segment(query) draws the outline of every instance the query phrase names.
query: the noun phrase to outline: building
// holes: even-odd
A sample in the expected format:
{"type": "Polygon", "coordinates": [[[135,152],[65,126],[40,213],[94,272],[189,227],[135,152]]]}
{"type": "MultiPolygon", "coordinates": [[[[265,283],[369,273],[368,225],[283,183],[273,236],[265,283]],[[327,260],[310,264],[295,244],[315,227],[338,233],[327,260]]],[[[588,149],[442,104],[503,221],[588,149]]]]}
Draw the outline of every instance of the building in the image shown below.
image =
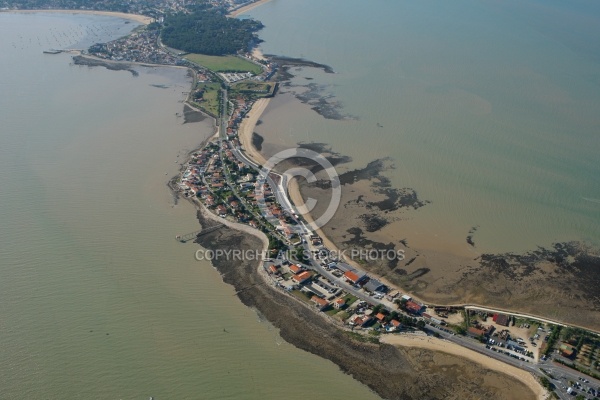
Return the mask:
{"type": "Polygon", "coordinates": [[[509,324],[510,317],[508,315],[504,314],[494,314],[493,319],[494,322],[496,322],[496,324],[504,326],[508,326],[509,324]]]}
{"type": "Polygon", "coordinates": [[[349,323],[350,325],[364,327],[368,326],[373,320],[374,319],[368,316],[356,316],[350,319],[349,323]]]}
{"type": "Polygon", "coordinates": [[[351,271],[346,271],[344,274],[345,279],[349,281],[354,284],[358,284],[365,280],[367,277],[367,275],[358,271],[355,272],[351,271]]]}
{"type": "Polygon", "coordinates": [[[423,306],[419,304],[412,301],[408,301],[405,303],[405,307],[407,311],[414,314],[418,314],[422,311],[423,307],[423,306]]]}
{"type": "Polygon", "coordinates": [[[346,303],[344,299],[342,298],[338,298],[334,303],[334,307],[337,309],[343,309],[346,305],[346,303]]]}
{"type": "Polygon", "coordinates": [[[317,296],[313,296],[311,299],[311,301],[316,305],[314,306],[320,310],[318,311],[322,311],[324,310],[329,306],[329,302],[328,302],[324,299],[321,298],[317,296]]]}
{"type": "Polygon", "coordinates": [[[294,264],[289,267],[289,268],[292,273],[297,274],[304,270],[303,269],[303,268],[297,265],[294,264]]]}
{"type": "Polygon", "coordinates": [[[477,327],[470,327],[467,329],[467,333],[469,336],[476,337],[485,336],[486,332],[485,330],[476,328],[477,327]]]}
{"type": "Polygon", "coordinates": [[[298,283],[298,284],[302,284],[310,280],[312,275],[308,271],[304,271],[300,273],[293,276],[292,279],[298,283]]]}
{"type": "Polygon", "coordinates": [[[560,352],[562,356],[569,358],[573,356],[575,352],[575,348],[574,347],[570,345],[565,343],[561,343],[559,349],[560,352]]]}
{"type": "Polygon", "coordinates": [[[279,267],[275,265],[271,265],[269,268],[269,272],[272,274],[276,275],[279,274],[279,267]]]}
{"type": "Polygon", "coordinates": [[[384,293],[387,289],[387,287],[379,281],[376,279],[372,278],[362,287],[366,290],[370,292],[380,292],[384,293]]]}

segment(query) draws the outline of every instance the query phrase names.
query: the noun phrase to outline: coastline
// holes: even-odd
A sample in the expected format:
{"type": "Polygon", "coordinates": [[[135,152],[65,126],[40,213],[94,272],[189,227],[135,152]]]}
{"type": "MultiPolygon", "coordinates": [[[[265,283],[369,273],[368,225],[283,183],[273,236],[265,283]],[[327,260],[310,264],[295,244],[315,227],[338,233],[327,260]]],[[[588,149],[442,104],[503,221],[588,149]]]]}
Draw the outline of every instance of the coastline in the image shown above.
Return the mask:
{"type": "Polygon", "coordinates": [[[267,161],[264,156],[260,153],[252,143],[252,135],[259,119],[264,112],[270,102],[271,98],[260,98],[252,106],[251,110],[247,114],[246,118],[242,122],[238,130],[238,136],[241,144],[248,157],[260,165],[264,165],[267,161]]]}
{"type": "Polygon", "coordinates": [[[259,6],[271,1],[272,0],[260,0],[258,1],[257,1],[230,12],[228,16],[232,17],[236,17],[259,6]]]}
{"type": "MultiPolygon", "coordinates": [[[[374,375],[386,377],[386,382],[394,378],[403,382],[412,378],[405,375],[405,371],[393,371],[381,364],[396,362],[403,357],[402,353],[418,348],[433,354],[443,353],[451,356],[452,362],[475,362],[477,367],[516,379],[531,391],[533,398],[543,399],[545,391],[532,374],[475,352],[466,350],[455,344],[429,338],[421,340],[397,335],[384,335],[379,344],[364,343],[351,339],[353,346],[338,346],[341,340],[349,341],[347,332],[325,316],[311,310],[307,313],[305,304],[275,288],[261,263],[240,262],[238,266],[213,260],[213,265],[222,276],[224,282],[233,285],[239,298],[245,305],[255,309],[280,330],[281,337],[294,346],[332,361],[344,371],[369,387],[384,398],[403,398],[412,397],[416,388],[411,388],[410,393],[400,392],[397,386],[380,382],[373,386],[374,375]],[[309,329],[298,337],[299,326],[294,327],[294,335],[288,331],[292,328],[286,318],[291,315],[297,320],[306,320],[300,325],[309,329]],[[258,295],[253,288],[267,288],[258,295]],[[249,274],[254,274],[257,279],[247,280],[249,274]],[[386,354],[374,356],[376,350],[386,354]],[[356,350],[357,345],[363,347],[360,352],[356,350]],[[363,352],[370,347],[368,356],[363,352]],[[392,347],[395,351],[390,352],[388,346],[392,347]],[[327,332],[321,332],[324,328],[327,332]]],[[[216,216],[200,202],[192,202],[200,205],[198,220],[205,230],[210,226],[206,221],[213,221],[224,224],[232,232],[224,233],[225,229],[220,229],[218,234],[209,233],[205,236],[198,237],[196,242],[203,247],[214,250],[232,247],[243,249],[257,246],[244,243],[244,236],[240,236],[240,231],[261,241],[263,250],[269,247],[267,239],[261,232],[247,226],[226,221],[216,216]],[[236,239],[228,239],[228,235],[232,236],[236,239]]],[[[260,164],[264,164],[266,158],[252,145],[252,134],[257,122],[269,103],[270,99],[260,99],[254,104],[238,130],[239,138],[247,157],[260,164]]],[[[289,190],[290,199],[296,204],[303,203],[297,180],[293,179],[290,183],[289,190]]],[[[331,248],[338,248],[323,233],[319,231],[324,243],[331,248]]],[[[446,398],[447,394],[432,398],[446,398]]],[[[410,363],[407,359],[402,364],[410,363]]]]}
{"type": "MultiPolygon", "coordinates": [[[[211,262],[223,278],[223,282],[233,286],[240,301],[266,319],[276,328],[283,339],[296,347],[331,361],[344,372],[365,385],[385,399],[414,399],[418,398],[447,399],[476,399],[480,398],[519,399],[538,398],[534,391],[520,381],[515,382],[515,391],[502,390],[514,381],[511,376],[486,367],[481,368],[464,357],[449,357],[433,350],[413,347],[398,347],[385,343],[376,344],[357,340],[355,335],[340,328],[323,316],[309,309],[297,299],[273,287],[264,275],[264,269],[254,261],[216,259],[211,262]],[[431,363],[424,362],[424,359],[435,360],[433,369],[431,363]]],[[[235,224],[228,223],[226,227],[208,233],[197,238],[195,242],[207,249],[215,250],[240,249],[255,249],[265,244],[257,234],[235,224]]],[[[216,222],[223,223],[222,219],[200,207],[197,213],[198,220],[203,229],[209,229],[216,222]]]]}
{"type": "Polygon", "coordinates": [[[416,347],[434,351],[437,351],[468,359],[489,369],[504,373],[515,378],[532,389],[539,400],[545,399],[546,392],[540,384],[535,379],[532,374],[508,364],[499,361],[460,346],[456,344],[429,336],[389,335],[382,336],[381,342],[397,346],[410,347],[416,347]]]}
{"type": "Polygon", "coordinates": [[[73,14],[86,14],[103,16],[107,16],[126,19],[132,20],[140,23],[146,25],[150,24],[153,20],[153,18],[137,14],[133,14],[118,12],[104,11],[86,10],[54,9],[45,10],[47,9],[21,10],[8,10],[0,10],[0,12],[11,13],[22,13],[26,14],[41,13],[73,14]]]}

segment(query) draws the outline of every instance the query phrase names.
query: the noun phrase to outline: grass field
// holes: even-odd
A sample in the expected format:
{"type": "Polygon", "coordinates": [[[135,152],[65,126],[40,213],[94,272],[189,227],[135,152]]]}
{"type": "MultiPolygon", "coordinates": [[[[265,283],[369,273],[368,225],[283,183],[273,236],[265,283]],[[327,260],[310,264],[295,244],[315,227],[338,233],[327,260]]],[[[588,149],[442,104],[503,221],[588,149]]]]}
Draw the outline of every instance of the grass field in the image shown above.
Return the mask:
{"type": "Polygon", "coordinates": [[[214,116],[218,116],[219,112],[219,95],[220,85],[217,83],[201,83],[197,85],[197,90],[203,90],[203,94],[202,99],[195,100],[195,103],[208,113],[214,116]]]}
{"type": "Polygon", "coordinates": [[[185,58],[195,63],[203,66],[206,68],[215,72],[225,72],[229,71],[240,72],[251,72],[256,75],[260,74],[263,70],[260,66],[236,56],[213,56],[198,54],[189,54],[185,56],[185,58]]]}
{"type": "Polygon", "coordinates": [[[265,83],[259,82],[238,82],[231,87],[235,90],[242,91],[251,91],[266,92],[270,92],[272,88],[272,84],[265,83]]]}

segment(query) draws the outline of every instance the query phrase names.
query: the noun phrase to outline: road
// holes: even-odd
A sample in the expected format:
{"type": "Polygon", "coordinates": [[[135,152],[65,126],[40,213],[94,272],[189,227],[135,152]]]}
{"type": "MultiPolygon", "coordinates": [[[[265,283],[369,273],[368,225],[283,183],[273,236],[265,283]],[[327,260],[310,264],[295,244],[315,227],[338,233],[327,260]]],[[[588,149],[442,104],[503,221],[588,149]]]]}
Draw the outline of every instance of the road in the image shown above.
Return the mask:
{"type": "MultiPolygon", "coordinates": [[[[576,388],[577,393],[587,394],[581,390],[591,388],[598,389],[600,386],[600,381],[585,376],[591,383],[584,383],[581,379],[583,375],[573,370],[548,360],[537,363],[533,361],[529,362],[514,358],[502,353],[489,349],[483,344],[469,337],[457,335],[442,327],[429,324],[425,327],[431,332],[437,333],[440,337],[448,341],[490,357],[504,363],[509,364],[532,373],[537,376],[546,376],[555,386],[555,391],[560,399],[568,399],[573,397],[565,392],[569,385],[569,381],[581,384],[582,388],[576,388]]],[[[348,283],[343,277],[339,278],[334,275],[328,270],[319,264],[318,260],[311,257],[308,262],[311,268],[343,290],[359,299],[375,305],[382,305],[390,311],[403,312],[397,309],[396,305],[384,299],[376,299],[368,294],[358,287],[348,283]]],[[[292,215],[298,215],[296,209],[289,199],[287,193],[288,176],[270,171],[266,177],[266,181],[272,189],[277,201],[283,209],[292,215]],[[273,176],[277,179],[278,183],[274,181],[273,176]]],[[[219,141],[227,140],[226,132],[227,116],[227,91],[222,89],[221,117],[219,121],[219,141]]],[[[261,171],[261,166],[247,157],[245,153],[237,146],[231,149],[237,159],[254,170],[261,171]]],[[[298,221],[298,234],[303,237],[312,233],[303,221],[298,221]]],[[[234,194],[241,200],[241,198],[233,186],[229,172],[225,171],[228,184],[233,187],[234,194]]],[[[304,250],[312,255],[313,248],[305,241],[303,241],[304,250]]],[[[223,150],[220,144],[220,154],[223,161],[223,150]]],[[[468,307],[479,309],[481,307],[468,307]]],[[[423,320],[422,316],[417,318],[423,320]]]]}

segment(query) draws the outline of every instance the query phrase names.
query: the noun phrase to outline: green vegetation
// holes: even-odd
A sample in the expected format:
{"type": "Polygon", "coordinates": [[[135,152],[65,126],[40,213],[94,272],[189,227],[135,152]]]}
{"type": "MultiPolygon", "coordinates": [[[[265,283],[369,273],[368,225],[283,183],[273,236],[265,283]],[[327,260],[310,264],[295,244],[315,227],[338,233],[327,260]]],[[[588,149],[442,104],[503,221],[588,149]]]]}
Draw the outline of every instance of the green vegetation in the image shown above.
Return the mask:
{"type": "Polygon", "coordinates": [[[347,306],[349,306],[353,304],[354,302],[358,300],[358,298],[357,297],[352,295],[353,294],[347,294],[343,297],[342,297],[346,303],[347,306]]]}
{"type": "Polygon", "coordinates": [[[340,320],[343,321],[349,318],[350,317],[349,313],[348,313],[344,311],[339,311],[336,315],[335,313],[335,318],[340,320]]]}
{"type": "Polygon", "coordinates": [[[549,391],[553,391],[554,390],[554,386],[550,381],[549,379],[543,376],[541,378],[540,376],[540,381],[541,385],[549,391]]]}
{"type": "Polygon", "coordinates": [[[550,354],[560,335],[562,327],[557,325],[553,327],[549,339],[547,343],[547,347],[545,348],[544,352],[545,356],[550,354]]]}
{"type": "Polygon", "coordinates": [[[231,55],[225,56],[218,56],[199,54],[189,54],[184,57],[192,62],[193,62],[215,72],[251,72],[256,75],[260,74],[263,71],[261,67],[243,58],[231,55]]]}
{"type": "Polygon", "coordinates": [[[306,303],[310,303],[310,299],[312,298],[312,294],[299,290],[292,290],[290,293],[295,297],[306,303]]]}
{"type": "Polygon", "coordinates": [[[356,341],[363,342],[378,344],[379,344],[379,338],[376,336],[367,336],[354,332],[345,332],[350,338],[356,341]]]}
{"type": "Polygon", "coordinates": [[[234,54],[239,51],[247,48],[250,42],[258,40],[255,33],[263,27],[262,23],[249,19],[227,18],[224,14],[216,10],[202,9],[198,8],[190,13],[182,13],[172,14],[165,17],[161,38],[164,44],[170,47],[187,52],[211,55],[221,55],[234,54]]]}
{"type": "Polygon", "coordinates": [[[255,92],[270,93],[274,85],[272,84],[261,82],[255,82],[244,81],[236,83],[232,87],[232,89],[241,92],[255,92]]]}
{"type": "Polygon", "coordinates": [[[217,83],[198,83],[196,90],[192,94],[193,103],[207,113],[215,117],[219,115],[220,101],[220,85],[217,83]]]}
{"type": "Polygon", "coordinates": [[[325,311],[325,315],[326,314],[330,316],[333,316],[339,312],[341,310],[331,307],[330,307],[325,311]]]}

